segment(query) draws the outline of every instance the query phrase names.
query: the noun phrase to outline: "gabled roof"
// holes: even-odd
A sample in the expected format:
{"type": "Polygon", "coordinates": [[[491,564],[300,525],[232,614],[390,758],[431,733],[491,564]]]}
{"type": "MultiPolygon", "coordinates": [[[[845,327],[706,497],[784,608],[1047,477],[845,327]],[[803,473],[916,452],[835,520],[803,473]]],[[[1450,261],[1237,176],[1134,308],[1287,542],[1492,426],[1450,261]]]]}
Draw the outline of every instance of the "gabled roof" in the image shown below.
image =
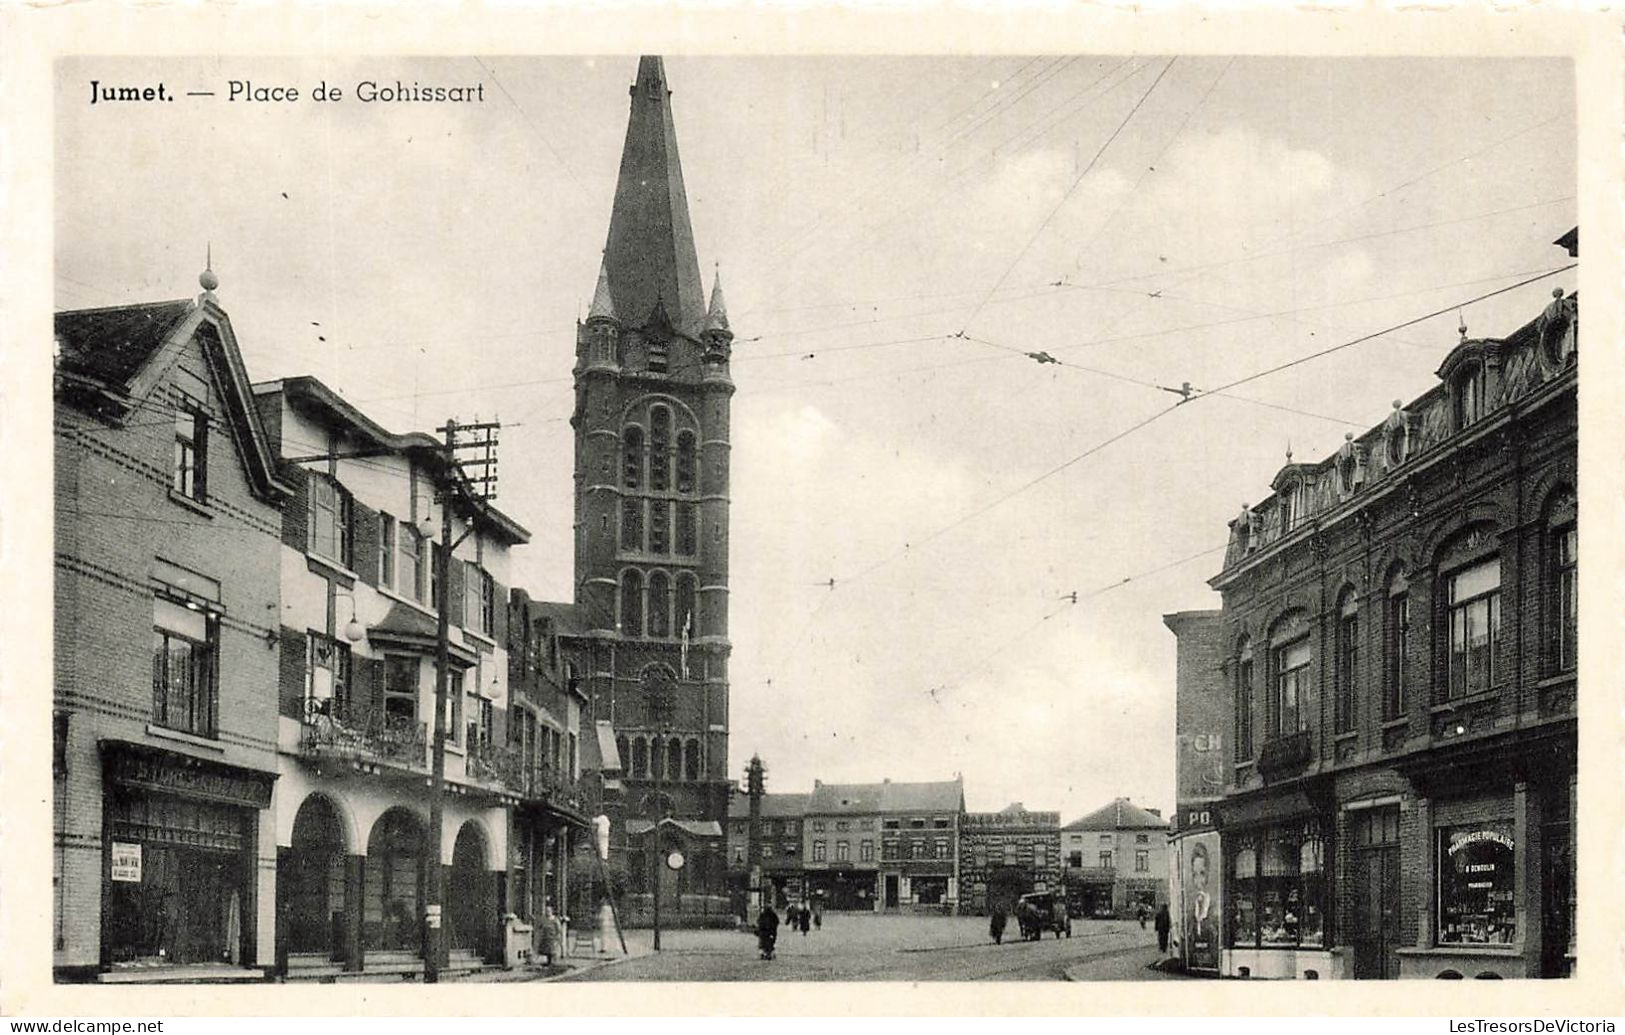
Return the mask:
{"type": "Polygon", "coordinates": [[[55,334],[61,346],[59,366],[65,370],[95,378],[111,385],[126,385],[166,340],[178,324],[192,314],[195,305],[189,298],[159,302],[59,312],[55,318],[55,334]]]}
{"type": "MultiPolygon", "coordinates": [[[[775,819],[784,818],[800,818],[806,814],[811,795],[803,793],[765,793],[762,798],[761,814],[763,818],[775,819]]],[[[741,791],[731,797],[729,805],[729,818],[734,819],[749,819],[749,796],[741,791]]]]}
{"type": "MultiPolygon", "coordinates": [[[[631,88],[631,107],[603,263],[613,315],[628,327],[644,327],[659,306],[663,306],[672,328],[693,338],[699,337],[707,313],[680,163],[668,89],[660,56],[640,57],[636,81],[631,88]]],[[[602,309],[595,292],[594,311],[602,309]]]]}
{"type": "Polygon", "coordinates": [[[876,784],[816,784],[807,808],[809,814],[961,812],[964,806],[963,787],[959,780],[952,781],[907,783],[888,781],[876,784]]]}
{"type": "Polygon", "coordinates": [[[223,423],[235,439],[248,481],[255,494],[268,502],[282,503],[294,490],[277,475],[274,459],[229,318],[208,291],[196,301],[179,300],[57,312],[54,322],[59,354],[56,360],[56,389],[58,398],[82,407],[106,420],[123,421],[132,409],[144,404],[181,351],[195,341],[219,388],[223,423]]]}
{"type": "Polygon", "coordinates": [[[1167,820],[1133,804],[1128,798],[1120,798],[1062,827],[1065,831],[1141,829],[1167,829],[1167,820]]]}

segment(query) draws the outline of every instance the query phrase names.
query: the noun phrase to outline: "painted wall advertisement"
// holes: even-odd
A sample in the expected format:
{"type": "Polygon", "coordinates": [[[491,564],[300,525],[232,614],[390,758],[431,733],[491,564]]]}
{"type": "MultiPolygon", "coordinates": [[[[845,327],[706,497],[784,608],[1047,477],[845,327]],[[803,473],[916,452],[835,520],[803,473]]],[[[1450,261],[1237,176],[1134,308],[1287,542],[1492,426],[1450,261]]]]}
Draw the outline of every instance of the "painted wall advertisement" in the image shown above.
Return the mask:
{"type": "Polygon", "coordinates": [[[131,882],[140,883],[142,879],[142,846],[138,843],[111,842],[111,880],[118,882],[131,882]]]}
{"type": "Polygon", "coordinates": [[[1219,970],[1220,920],[1222,914],[1219,841],[1218,831],[1208,831],[1179,837],[1171,857],[1171,899],[1176,909],[1174,928],[1177,950],[1187,969],[1215,973],[1219,970]]]}

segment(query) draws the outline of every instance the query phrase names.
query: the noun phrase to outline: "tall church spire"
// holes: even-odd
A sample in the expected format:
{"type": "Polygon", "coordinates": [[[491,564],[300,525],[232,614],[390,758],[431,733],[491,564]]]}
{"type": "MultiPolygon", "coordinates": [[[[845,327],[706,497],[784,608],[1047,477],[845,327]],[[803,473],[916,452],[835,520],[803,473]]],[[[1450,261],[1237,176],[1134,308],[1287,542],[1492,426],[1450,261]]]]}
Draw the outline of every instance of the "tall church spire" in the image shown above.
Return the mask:
{"type": "Polygon", "coordinates": [[[674,328],[696,338],[705,324],[706,308],[694,241],[662,60],[657,56],[640,57],[636,82],[631,87],[631,108],[605,253],[605,269],[615,314],[626,326],[645,326],[658,303],[663,304],[674,328]]]}

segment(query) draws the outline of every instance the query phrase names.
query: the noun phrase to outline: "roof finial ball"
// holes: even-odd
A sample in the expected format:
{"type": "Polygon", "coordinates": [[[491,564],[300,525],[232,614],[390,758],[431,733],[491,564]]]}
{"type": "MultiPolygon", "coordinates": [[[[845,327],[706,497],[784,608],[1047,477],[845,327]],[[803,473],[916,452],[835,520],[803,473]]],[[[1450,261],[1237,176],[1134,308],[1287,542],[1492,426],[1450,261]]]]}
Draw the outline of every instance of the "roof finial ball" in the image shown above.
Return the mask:
{"type": "Polygon", "coordinates": [[[1403,408],[1403,400],[1399,399],[1394,399],[1392,405],[1393,409],[1397,411],[1403,408]]]}
{"type": "Polygon", "coordinates": [[[212,242],[206,249],[206,269],[198,276],[199,283],[206,293],[212,297],[212,292],[219,286],[219,279],[212,269],[212,242]]]}
{"type": "Polygon", "coordinates": [[[1354,435],[1352,431],[1345,432],[1345,440],[1350,442],[1354,439],[1354,435]]]}

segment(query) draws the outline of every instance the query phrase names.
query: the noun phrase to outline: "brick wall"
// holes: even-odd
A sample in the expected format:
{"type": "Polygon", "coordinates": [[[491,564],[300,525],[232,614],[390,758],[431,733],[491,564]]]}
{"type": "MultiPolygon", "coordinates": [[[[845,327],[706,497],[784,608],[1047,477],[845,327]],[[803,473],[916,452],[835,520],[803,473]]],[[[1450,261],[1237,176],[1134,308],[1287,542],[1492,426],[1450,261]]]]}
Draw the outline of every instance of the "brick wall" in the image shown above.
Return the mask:
{"type": "MultiPolygon", "coordinates": [[[[102,861],[102,785],[99,739],[111,737],[273,772],[279,678],[276,643],[278,585],[276,556],[279,510],[252,494],[220,402],[220,386],[194,344],[118,427],[104,424],[67,405],[57,405],[56,467],[55,705],[68,714],[66,772],[58,779],[55,839],[62,858],[55,963],[63,967],[94,966],[99,958],[102,861]],[[219,735],[215,748],[199,748],[148,733],[152,704],[153,569],[156,556],[219,581],[224,614],[218,634],[219,735]],[[210,384],[207,472],[208,502],[199,507],[172,500],[168,488],[173,444],[174,380],[210,384]]],[[[261,868],[260,897],[268,899],[272,887],[261,868]]]]}

